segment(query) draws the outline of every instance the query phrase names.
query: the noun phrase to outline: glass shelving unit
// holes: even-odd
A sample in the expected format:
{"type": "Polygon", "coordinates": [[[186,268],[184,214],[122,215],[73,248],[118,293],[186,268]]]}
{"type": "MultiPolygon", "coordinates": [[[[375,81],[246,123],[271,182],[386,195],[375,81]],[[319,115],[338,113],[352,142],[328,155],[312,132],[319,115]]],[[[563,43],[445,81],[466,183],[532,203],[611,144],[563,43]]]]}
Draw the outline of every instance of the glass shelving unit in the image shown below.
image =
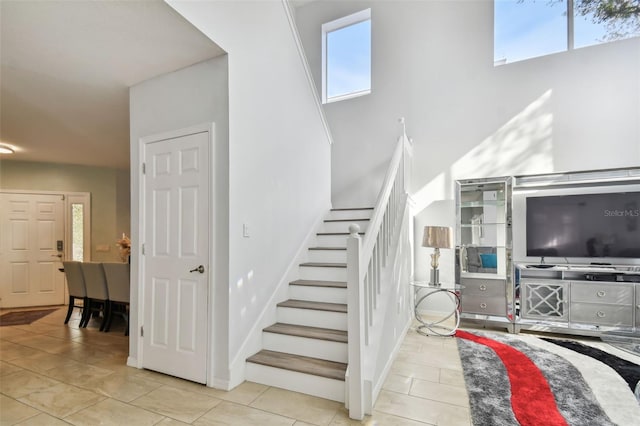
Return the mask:
{"type": "Polygon", "coordinates": [[[462,317],[482,321],[495,321],[505,324],[511,329],[514,320],[511,216],[511,177],[460,180],[456,182],[456,210],[457,214],[456,241],[456,282],[461,285],[462,317]]]}

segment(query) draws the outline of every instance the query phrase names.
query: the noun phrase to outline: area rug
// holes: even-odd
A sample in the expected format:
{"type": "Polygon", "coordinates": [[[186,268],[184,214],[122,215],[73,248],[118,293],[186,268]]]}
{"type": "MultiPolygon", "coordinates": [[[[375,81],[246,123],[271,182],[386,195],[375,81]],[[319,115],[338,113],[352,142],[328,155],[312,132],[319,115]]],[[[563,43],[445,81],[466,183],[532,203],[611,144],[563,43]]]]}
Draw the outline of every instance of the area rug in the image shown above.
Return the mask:
{"type": "Polygon", "coordinates": [[[553,426],[557,425],[594,426],[617,425],[640,426],[640,403],[633,392],[640,392],[640,358],[600,342],[577,343],[571,340],[542,339],[526,334],[513,335],[483,332],[468,332],[459,330],[456,334],[467,389],[470,401],[470,408],[473,424],[478,426],[491,425],[553,426]]]}
{"type": "Polygon", "coordinates": [[[38,310],[18,311],[10,312],[0,316],[0,326],[4,326],[27,325],[42,318],[51,313],[56,311],[58,309],[41,309],[43,310],[38,310]]]}

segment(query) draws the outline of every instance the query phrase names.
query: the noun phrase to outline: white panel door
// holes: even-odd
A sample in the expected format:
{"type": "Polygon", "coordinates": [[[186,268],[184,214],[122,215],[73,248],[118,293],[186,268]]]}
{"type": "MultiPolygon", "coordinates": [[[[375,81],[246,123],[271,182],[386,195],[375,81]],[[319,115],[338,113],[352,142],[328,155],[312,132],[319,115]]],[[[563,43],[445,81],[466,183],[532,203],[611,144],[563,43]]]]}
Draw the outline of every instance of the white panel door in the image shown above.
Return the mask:
{"type": "Polygon", "coordinates": [[[143,259],[144,275],[143,367],[200,383],[206,383],[207,337],[207,302],[209,274],[208,268],[209,204],[209,132],[202,132],[145,144],[144,207],[144,250],[143,259]]]}
{"type": "Polygon", "coordinates": [[[64,274],[58,270],[61,269],[62,247],[58,247],[58,241],[62,242],[64,238],[63,205],[63,195],[21,194],[2,193],[0,199],[0,306],[4,308],[11,307],[58,305],[64,304],[64,274]]]}

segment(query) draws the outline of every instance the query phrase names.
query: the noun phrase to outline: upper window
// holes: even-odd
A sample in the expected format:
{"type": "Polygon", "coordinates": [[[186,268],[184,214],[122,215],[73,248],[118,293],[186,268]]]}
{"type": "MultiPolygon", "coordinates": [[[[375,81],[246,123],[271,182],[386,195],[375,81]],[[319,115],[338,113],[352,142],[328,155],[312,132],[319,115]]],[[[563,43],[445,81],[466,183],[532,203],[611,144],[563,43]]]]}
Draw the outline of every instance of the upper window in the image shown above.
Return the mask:
{"type": "Polygon", "coordinates": [[[494,64],[498,65],[606,42],[640,36],[640,1],[636,0],[613,1],[607,0],[494,0],[494,64]]]}
{"type": "Polygon", "coordinates": [[[336,101],[371,93],[371,10],[367,9],[322,25],[322,57],[323,103],[336,101]]]}

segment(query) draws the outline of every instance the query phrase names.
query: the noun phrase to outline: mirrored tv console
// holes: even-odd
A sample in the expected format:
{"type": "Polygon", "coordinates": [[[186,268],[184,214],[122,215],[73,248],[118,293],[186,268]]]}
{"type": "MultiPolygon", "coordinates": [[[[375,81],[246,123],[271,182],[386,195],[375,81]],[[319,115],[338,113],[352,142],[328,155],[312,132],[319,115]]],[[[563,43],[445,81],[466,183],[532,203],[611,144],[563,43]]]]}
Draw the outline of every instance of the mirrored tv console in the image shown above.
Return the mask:
{"type": "Polygon", "coordinates": [[[515,331],[522,329],[592,335],[600,335],[607,332],[635,335],[640,335],[640,266],[588,265],[544,265],[517,263],[516,268],[515,291],[515,331]]]}
{"type": "Polygon", "coordinates": [[[598,336],[610,333],[640,338],[640,167],[628,168],[457,180],[456,185],[456,282],[460,287],[462,322],[482,326],[505,327],[512,333],[525,329],[538,331],[598,336]]]}

